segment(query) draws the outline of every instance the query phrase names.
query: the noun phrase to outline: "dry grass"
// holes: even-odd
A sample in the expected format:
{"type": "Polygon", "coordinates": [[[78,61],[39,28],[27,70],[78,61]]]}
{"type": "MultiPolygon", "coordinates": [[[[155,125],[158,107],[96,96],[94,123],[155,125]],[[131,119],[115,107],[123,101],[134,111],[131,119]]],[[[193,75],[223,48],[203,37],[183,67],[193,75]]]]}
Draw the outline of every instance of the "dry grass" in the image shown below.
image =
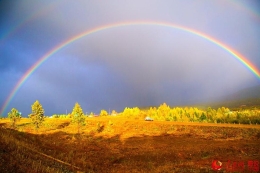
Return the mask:
{"type": "Polygon", "coordinates": [[[9,128],[10,124],[8,120],[0,119],[0,172],[211,172],[211,164],[212,160],[217,159],[227,162],[229,160],[239,161],[260,160],[260,151],[259,147],[260,141],[260,127],[255,125],[208,124],[190,123],[158,122],[149,122],[134,120],[128,120],[118,117],[104,117],[100,118],[86,118],[86,124],[77,135],[77,126],[70,123],[71,119],[47,119],[37,132],[28,119],[22,119],[17,125],[15,130],[9,128]]]}

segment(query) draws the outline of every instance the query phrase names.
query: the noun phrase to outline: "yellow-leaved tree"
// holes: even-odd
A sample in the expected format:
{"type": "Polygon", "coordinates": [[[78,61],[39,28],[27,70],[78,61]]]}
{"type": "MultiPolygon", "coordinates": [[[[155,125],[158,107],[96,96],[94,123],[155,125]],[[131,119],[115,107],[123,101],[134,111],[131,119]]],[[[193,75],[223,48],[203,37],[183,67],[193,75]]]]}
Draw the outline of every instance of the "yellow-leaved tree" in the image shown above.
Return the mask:
{"type": "Polygon", "coordinates": [[[108,114],[106,110],[101,110],[100,114],[101,118],[103,116],[108,116],[108,114]]]}
{"type": "Polygon", "coordinates": [[[162,103],[164,104],[161,104],[157,110],[157,113],[160,120],[166,120],[167,116],[168,118],[170,114],[170,108],[166,103],[162,103]]]}
{"type": "Polygon", "coordinates": [[[10,120],[12,124],[12,128],[15,128],[16,126],[16,122],[20,120],[21,118],[21,111],[20,113],[17,109],[13,108],[12,108],[10,112],[8,113],[8,117],[10,120]]]}
{"type": "Polygon", "coordinates": [[[79,133],[81,126],[85,125],[85,118],[84,113],[79,103],[76,103],[71,114],[72,114],[72,118],[73,118],[72,122],[76,124],[77,124],[78,133],[79,133]]]}
{"type": "Polygon", "coordinates": [[[35,126],[35,127],[37,131],[44,120],[44,110],[42,106],[38,100],[37,99],[31,107],[32,108],[32,112],[29,116],[29,119],[30,117],[32,121],[35,126]]]}

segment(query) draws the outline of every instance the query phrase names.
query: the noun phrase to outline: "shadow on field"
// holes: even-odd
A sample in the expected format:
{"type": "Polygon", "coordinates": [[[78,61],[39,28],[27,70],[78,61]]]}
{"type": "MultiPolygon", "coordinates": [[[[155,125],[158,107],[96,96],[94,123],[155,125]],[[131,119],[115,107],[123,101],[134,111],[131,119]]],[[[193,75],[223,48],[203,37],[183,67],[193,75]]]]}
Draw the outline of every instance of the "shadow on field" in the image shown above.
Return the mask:
{"type": "Polygon", "coordinates": [[[66,127],[70,125],[70,122],[63,122],[62,124],[58,125],[57,129],[61,129],[66,127]]]}
{"type": "Polygon", "coordinates": [[[94,134],[74,134],[66,133],[61,131],[49,134],[32,134],[9,129],[0,128],[0,172],[75,172],[79,171],[84,172],[212,172],[211,167],[212,160],[217,159],[225,163],[229,160],[237,161],[260,160],[260,151],[259,146],[260,140],[255,138],[243,140],[219,140],[200,138],[193,134],[171,135],[165,134],[158,136],[147,136],[126,138],[122,140],[121,135],[116,135],[112,137],[108,138],[94,134]]]}
{"type": "Polygon", "coordinates": [[[0,128],[5,126],[7,124],[5,123],[0,123],[0,128]]]}

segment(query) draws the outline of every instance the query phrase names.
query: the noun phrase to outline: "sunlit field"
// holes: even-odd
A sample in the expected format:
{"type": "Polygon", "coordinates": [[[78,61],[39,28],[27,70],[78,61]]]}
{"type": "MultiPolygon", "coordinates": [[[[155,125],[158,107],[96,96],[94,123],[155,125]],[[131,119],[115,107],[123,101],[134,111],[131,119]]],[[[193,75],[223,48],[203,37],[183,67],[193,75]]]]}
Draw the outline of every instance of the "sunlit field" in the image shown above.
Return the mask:
{"type": "Polygon", "coordinates": [[[162,120],[146,121],[142,118],[136,118],[126,117],[120,114],[114,116],[94,117],[86,117],[84,125],[80,126],[79,132],[77,124],[72,123],[72,118],[67,117],[45,118],[39,129],[35,129],[30,118],[23,118],[17,122],[16,127],[12,128],[10,120],[6,118],[0,120],[1,129],[0,134],[0,172],[214,172],[211,165],[213,160],[219,160],[223,163],[222,171],[227,170],[228,161],[245,163],[244,172],[248,172],[248,161],[260,161],[260,126],[256,124],[222,123],[192,122],[168,121],[162,120]]]}
{"type": "Polygon", "coordinates": [[[260,173],[260,0],[173,0],[163,1],[115,0],[111,1],[65,0],[0,0],[0,173],[191,173],[260,173]]]}

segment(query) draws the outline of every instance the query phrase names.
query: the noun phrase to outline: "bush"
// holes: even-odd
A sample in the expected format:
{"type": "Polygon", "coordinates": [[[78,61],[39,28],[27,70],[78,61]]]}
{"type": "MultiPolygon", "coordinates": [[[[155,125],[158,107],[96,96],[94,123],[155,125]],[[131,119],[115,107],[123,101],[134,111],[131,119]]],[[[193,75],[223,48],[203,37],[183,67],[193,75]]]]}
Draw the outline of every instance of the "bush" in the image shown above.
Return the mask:
{"type": "Polygon", "coordinates": [[[99,122],[97,123],[97,127],[96,131],[99,133],[103,131],[104,129],[104,124],[103,124],[99,122]]]}

